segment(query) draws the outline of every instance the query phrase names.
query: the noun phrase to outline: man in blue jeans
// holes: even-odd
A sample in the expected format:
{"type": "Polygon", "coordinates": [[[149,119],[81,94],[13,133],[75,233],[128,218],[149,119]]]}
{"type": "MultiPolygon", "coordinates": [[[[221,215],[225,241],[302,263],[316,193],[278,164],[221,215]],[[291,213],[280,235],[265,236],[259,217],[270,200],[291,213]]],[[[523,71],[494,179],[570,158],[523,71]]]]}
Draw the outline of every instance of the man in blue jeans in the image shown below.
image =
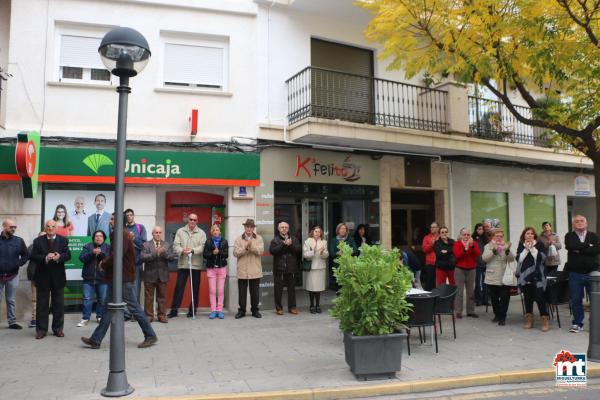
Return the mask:
{"type": "Polygon", "coordinates": [[[590,280],[589,273],[598,269],[598,262],[597,257],[600,252],[600,240],[597,234],[587,230],[587,221],[585,217],[581,215],[575,215],[572,219],[573,231],[565,234],[565,246],[568,252],[568,258],[564,268],[569,274],[569,287],[573,317],[572,325],[569,331],[573,333],[580,333],[583,329],[584,312],[582,302],[584,295],[584,288],[590,293],[590,280]]]}
{"type": "MultiPolygon", "coordinates": [[[[135,264],[135,254],[133,241],[127,229],[122,231],[123,237],[123,288],[122,295],[129,311],[138,323],[144,335],[144,341],[138,345],[138,348],[145,348],[154,345],[157,341],[157,337],[140,304],[136,298],[135,279],[136,275],[135,264]]],[[[95,349],[99,348],[102,341],[110,325],[112,318],[112,312],[107,310],[110,315],[106,315],[101,319],[100,323],[93,333],[91,337],[82,337],[81,340],[87,345],[95,349]]],[[[100,266],[105,272],[105,281],[112,284],[114,251],[114,246],[112,246],[110,256],[100,262],[100,266]]],[[[112,285],[110,285],[108,299],[112,299],[112,285]]],[[[115,235],[111,235],[111,243],[114,236],[115,235]]]]}
{"type": "Polygon", "coordinates": [[[23,327],[16,322],[16,294],[19,282],[18,274],[19,268],[25,264],[29,258],[29,254],[27,248],[23,239],[13,234],[16,230],[17,226],[14,220],[10,219],[5,219],[2,224],[2,232],[0,232],[0,301],[4,294],[6,300],[9,329],[19,330],[23,327]]]}

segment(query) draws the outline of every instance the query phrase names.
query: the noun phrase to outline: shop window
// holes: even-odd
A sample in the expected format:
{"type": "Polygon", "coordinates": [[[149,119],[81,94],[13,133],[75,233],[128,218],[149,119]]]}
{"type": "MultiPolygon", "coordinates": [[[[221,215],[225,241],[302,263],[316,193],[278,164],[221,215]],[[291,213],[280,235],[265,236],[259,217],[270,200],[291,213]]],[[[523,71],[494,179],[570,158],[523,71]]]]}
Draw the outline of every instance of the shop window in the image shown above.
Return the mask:
{"type": "MultiPolygon", "coordinates": [[[[503,229],[505,234],[505,238],[508,238],[509,234],[509,220],[508,197],[508,193],[498,192],[471,191],[471,222],[473,226],[477,223],[490,219],[495,227],[499,227],[503,229]]],[[[468,228],[472,229],[472,226],[468,228]]]]}
{"type": "Polygon", "coordinates": [[[524,218],[525,226],[530,226],[535,228],[536,232],[541,232],[542,223],[546,221],[550,222],[555,230],[555,195],[524,194],[524,218]]]}
{"type": "Polygon", "coordinates": [[[111,83],[111,75],[102,63],[98,52],[98,48],[101,41],[101,37],[90,36],[60,35],[60,42],[59,79],[66,82],[111,83]]]}
{"type": "Polygon", "coordinates": [[[224,38],[207,40],[206,38],[174,38],[166,36],[164,46],[163,83],[165,87],[178,87],[204,89],[220,91],[226,90],[227,85],[228,57],[228,39],[224,38]]]}

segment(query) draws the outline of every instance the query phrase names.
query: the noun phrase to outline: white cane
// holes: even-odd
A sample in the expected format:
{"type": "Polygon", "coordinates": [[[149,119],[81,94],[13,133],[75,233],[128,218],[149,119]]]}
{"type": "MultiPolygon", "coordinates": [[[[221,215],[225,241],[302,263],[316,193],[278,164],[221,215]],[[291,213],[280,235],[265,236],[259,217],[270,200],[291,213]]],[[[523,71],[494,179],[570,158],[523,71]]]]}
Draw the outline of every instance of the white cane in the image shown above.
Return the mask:
{"type": "Polygon", "coordinates": [[[190,287],[191,299],[192,315],[192,319],[196,320],[195,319],[195,312],[194,299],[193,288],[192,267],[192,253],[188,253],[188,261],[190,277],[190,287]]]}

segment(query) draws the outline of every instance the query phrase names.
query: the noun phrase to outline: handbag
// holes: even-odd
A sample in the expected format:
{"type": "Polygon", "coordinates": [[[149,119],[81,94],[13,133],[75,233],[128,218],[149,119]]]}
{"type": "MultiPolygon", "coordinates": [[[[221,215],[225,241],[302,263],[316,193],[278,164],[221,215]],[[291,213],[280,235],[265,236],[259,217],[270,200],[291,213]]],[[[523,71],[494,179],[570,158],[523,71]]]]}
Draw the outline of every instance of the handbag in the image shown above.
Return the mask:
{"type": "Polygon", "coordinates": [[[506,263],[506,267],[502,278],[502,284],[505,286],[509,286],[513,287],[518,286],[518,281],[516,275],[517,264],[516,261],[511,261],[506,263]]]}
{"type": "Polygon", "coordinates": [[[558,253],[555,245],[553,244],[551,244],[548,249],[548,257],[554,257],[558,255],[558,253]]]}
{"type": "Polygon", "coordinates": [[[302,270],[305,271],[310,271],[312,266],[312,260],[307,259],[303,259],[302,264],[302,270]]]}

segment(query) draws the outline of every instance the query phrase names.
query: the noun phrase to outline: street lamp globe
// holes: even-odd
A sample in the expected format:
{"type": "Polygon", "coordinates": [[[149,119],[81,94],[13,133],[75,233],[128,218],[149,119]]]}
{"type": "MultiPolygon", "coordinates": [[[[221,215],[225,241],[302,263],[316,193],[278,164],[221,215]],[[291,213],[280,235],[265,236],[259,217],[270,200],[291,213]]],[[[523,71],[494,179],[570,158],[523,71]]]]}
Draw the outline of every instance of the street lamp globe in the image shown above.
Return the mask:
{"type": "Polygon", "coordinates": [[[151,54],[148,43],[144,36],[137,31],[133,29],[125,27],[119,27],[108,32],[103,38],[98,51],[104,64],[109,71],[113,74],[120,77],[131,77],[135,76],[143,70],[149,61],[151,54]]]}

